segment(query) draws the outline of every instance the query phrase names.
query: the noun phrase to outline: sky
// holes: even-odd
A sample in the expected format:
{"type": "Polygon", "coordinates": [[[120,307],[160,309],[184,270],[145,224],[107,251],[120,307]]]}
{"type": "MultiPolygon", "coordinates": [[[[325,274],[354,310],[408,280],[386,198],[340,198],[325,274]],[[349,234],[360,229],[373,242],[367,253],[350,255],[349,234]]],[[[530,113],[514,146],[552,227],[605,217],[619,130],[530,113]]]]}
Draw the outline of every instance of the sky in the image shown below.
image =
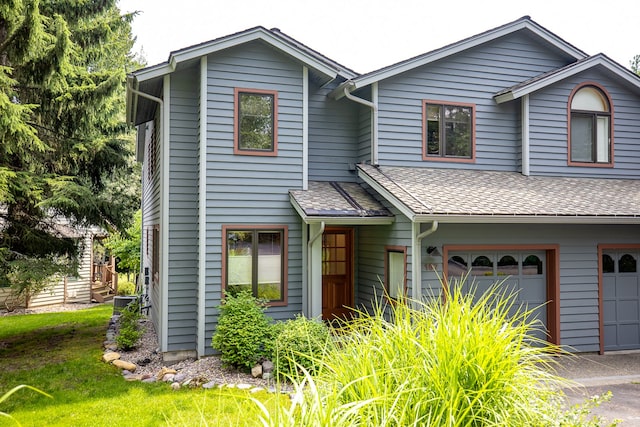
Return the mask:
{"type": "Polygon", "coordinates": [[[359,73],[365,73],[438,48],[515,20],[526,15],[548,30],[590,55],[603,53],[627,68],[633,56],[640,54],[640,3],[636,0],[527,0],[315,0],[118,0],[122,12],[139,12],[133,23],[133,33],[137,40],[134,49],[145,57],[149,66],[167,61],[170,52],[260,25],[267,28],[276,28],[324,55],[359,73]]]}

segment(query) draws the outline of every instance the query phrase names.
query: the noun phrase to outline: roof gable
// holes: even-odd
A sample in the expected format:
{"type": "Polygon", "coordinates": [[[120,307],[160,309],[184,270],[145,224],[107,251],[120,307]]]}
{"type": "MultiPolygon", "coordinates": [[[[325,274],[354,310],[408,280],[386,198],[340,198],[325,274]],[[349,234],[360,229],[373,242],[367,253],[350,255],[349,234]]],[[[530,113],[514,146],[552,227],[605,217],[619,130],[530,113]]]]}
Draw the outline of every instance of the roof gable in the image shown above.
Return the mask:
{"type": "Polygon", "coordinates": [[[344,83],[334,90],[333,94],[337,99],[343,96],[344,88],[349,86],[351,91],[414,69],[497,39],[515,32],[525,30],[540,38],[551,47],[557,49],[576,60],[587,58],[587,54],[536,23],[528,15],[517,20],[443,47],[360,76],[354,78],[344,83]]]}
{"type": "Polygon", "coordinates": [[[276,29],[269,30],[259,26],[240,32],[202,43],[171,52],[167,62],[141,69],[133,73],[137,81],[141,82],[157,78],[175,71],[179,65],[213,53],[253,41],[260,40],[301,62],[317,72],[322,74],[331,79],[340,75],[346,78],[352,78],[358,75],[355,72],[322,55],[276,29]]]}
{"type": "Polygon", "coordinates": [[[555,70],[545,73],[501,91],[495,94],[494,98],[498,104],[510,101],[531,93],[584,71],[598,66],[603,67],[613,74],[634,87],[640,92],[640,77],[625,68],[605,55],[601,53],[596,55],[589,57],[555,70]]]}

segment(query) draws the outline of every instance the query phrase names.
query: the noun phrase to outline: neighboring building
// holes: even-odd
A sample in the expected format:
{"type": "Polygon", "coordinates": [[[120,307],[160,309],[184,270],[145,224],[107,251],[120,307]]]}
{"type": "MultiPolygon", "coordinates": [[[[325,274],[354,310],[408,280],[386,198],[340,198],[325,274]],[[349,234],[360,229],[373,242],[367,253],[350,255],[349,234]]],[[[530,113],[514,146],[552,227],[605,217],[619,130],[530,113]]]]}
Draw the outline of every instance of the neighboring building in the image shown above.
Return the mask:
{"type": "Polygon", "coordinates": [[[248,289],[272,301],[267,314],[276,319],[287,319],[298,313],[326,318],[345,315],[346,307],[367,306],[386,291],[392,298],[403,292],[414,299],[441,295],[439,276],[452,277],[467,271],[480,289],[508,276],[505,286],[519,289],[518,300],[530,306],[543,304],[536,313],[549,331],[549,340],[580,352],[640,348],[640,121],[640,78],[604,55],[589,56],[526,17],[447,46],[361,76],[278,31],[258,27],[171,53],[168,62],[134,72],[128,79],[128,121],[138,126],[138,157],[143,163],[143,265],[162,351],[167,359],[209,355],[223,290],[248,289]]]}
{"type": "Polygon", "coordinates": [[[112,299],[113,294],[109,285],[117,286],[117,274],[109,276],[109,283],[99,283],[103,278],[99,272],[105,270],[104,265],[110,263],[109,267],[115,267],[112,257],[106,260],[99,260],[94,258],[94,248],[96,240],[106,237],[106,233],[95,227],[87,227],[71,226],[66,218],[52,218],[53,227],[60,236],[74,240],[78,246],[78,269],[76,275],[62,278],[40,293],[30,298],[28,302],[15,300],[10,287],[0,287],[0,309],[21,307],[32,308],[67,303],[89,303],[100,298],[100,302],[112,299]]]}

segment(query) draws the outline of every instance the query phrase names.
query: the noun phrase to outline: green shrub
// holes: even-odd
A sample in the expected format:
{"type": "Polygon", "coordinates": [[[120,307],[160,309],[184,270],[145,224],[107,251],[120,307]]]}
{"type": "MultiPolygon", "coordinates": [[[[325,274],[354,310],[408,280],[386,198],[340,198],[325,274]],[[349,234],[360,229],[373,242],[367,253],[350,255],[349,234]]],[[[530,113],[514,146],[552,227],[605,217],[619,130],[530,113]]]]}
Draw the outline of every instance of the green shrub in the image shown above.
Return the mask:
{"type": "Polygon", "coordinates": [[[122,280],[121,282],[119,279],[118,284],[117,295],[122,296],[131,295],[135,295],[136,293],[136,287],[134,283],[129,281],[122,280]]]}
{"type": "Polygon", "coordinates": [[[343,326],[339,345],[328,347],[318,374],[314,377],[306,371],[302,381],[294,381],[298,397],[272,414],[263,409],[262,425],[295,426],[328,425],[354,426],[371,425],[500,426],[548,426],[557,421],[552,414],[557,414],[557,399],[563,380],[553,375],[549,365],[548,353],[561,352],[558,348],[536,339],[534,331],[541,323],[532,320],[533,311],[517,310],[514,296],[501,293],[499,284],[483,295],[463,294],[460,285],[452,286],[444,304],[440,298],[434,298],[428,302],[411,301],[386,307],[377,306],[372,313],[360,312],[358,317],[343,326]]]}
{"type": "Polygon", "coordinates": [[[270,337],[270,320],[264,313],[266,307],[248,291],[242,291],[234,295],[226,295],[219,308],[220,315],[217,327],[212,339],[212,347],[220,352],[223,364],[230,366],[242,368],[252,368],[265,354],[265,344],[270,337]]]}
{"type": "Polygon", "coordinates": [[[296,376],[305,370],[314,375],[320,366],[322,356],[331,342],[331,335],[328,327],[320,321],[306,318],[298,315],[295,319],[277,323],[274,328],[277,332],[274,336],[273,347],[271,358],[274,363],[274,371],[277,376],[296,376]]]}
{"type": "Polygon", "coordinates": [[[140,311],[140,304],[138,300],[135,300],[127,305],[121,312],[121,314],[118,320],[119,324],[118,333],[116,337],[116,343],[120,349],[129,350],[135,347],[143,334],[138,321],[142,317],[140,311]]]}

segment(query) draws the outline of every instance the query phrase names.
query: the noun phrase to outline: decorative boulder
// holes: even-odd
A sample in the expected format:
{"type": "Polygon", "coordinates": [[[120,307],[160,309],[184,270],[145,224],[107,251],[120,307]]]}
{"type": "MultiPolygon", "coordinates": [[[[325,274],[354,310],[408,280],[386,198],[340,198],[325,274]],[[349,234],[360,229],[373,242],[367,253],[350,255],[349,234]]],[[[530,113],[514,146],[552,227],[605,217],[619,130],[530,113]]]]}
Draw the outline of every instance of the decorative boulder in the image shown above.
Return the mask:
{"type": "Polygon", "coordinates": [[[107,352],[102,357],[104,362],[108,363],[118,359],[120,359],[121,355],[119,353],[115,352],[107,352]]]}
{"type": "Polygon", "coordinates": [[[135,364],[121,360],[117,359],[118,360],[113,360],[112,364],[116,366],[121,369],[130,371],[131,372],[135,372],[135,371],[137,367],[135,364]]]}
{"type": "Polygon", "coordinates": [[[254,378],[256,378],[261,377],[263,373],[263,369],[261,364],[257,364],[251,369],[251,373],[254,378]]]}

